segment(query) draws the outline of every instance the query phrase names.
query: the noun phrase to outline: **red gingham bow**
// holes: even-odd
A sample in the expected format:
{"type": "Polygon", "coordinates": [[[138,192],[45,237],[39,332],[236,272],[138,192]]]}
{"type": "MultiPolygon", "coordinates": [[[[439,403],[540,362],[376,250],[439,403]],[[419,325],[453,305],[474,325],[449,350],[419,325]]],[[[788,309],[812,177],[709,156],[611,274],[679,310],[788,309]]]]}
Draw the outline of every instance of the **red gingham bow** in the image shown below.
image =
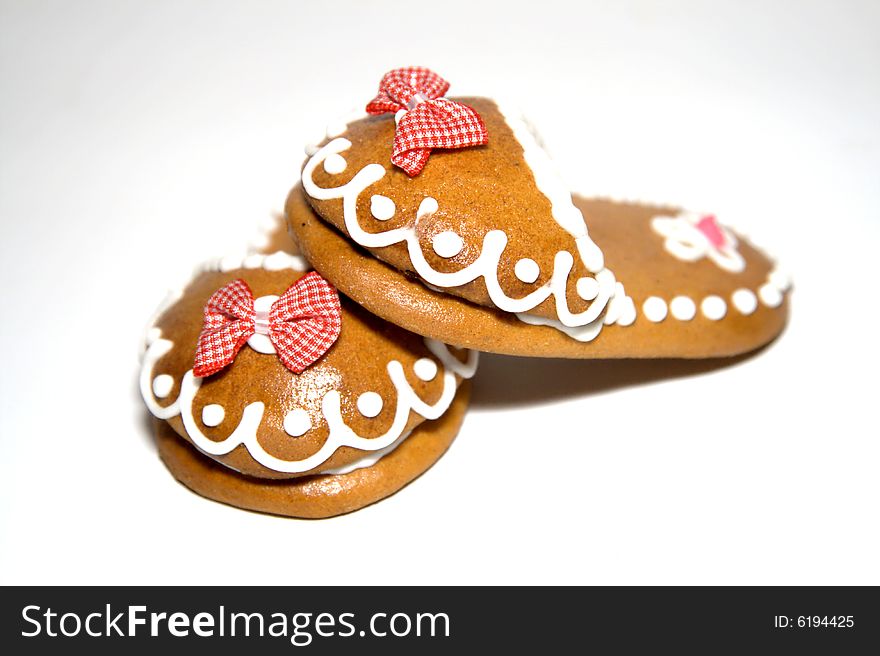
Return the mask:
{"type": "Polygon", "coordinates": [[[204,325],[198,340],[193,375],[200,377],[211,375],[230,364],[244,344],[256,333],[267,335],[285,366],[296,373],[300,373],[324,354],[338,338],[341,328],[341,305],[336,291],[315,271],[301,278],[284,292],[272,305],[268,313],[258,313],[254,307],[254,296],[246,282],[240,279],[234,280],[211,295],[204,309],[204,325]]]}
{"type": "Polygon", "coordinates": [[[471,107],[441,97],[449,89],[449,83],[429,69],[420,67],[408,67],[393,70],[385,74],[380,82],[379,93],[365,108],[369,114],[395,113],[401,110],[408,110],[401,118],[397,126],[391,159],[393,164],[401,168],[410,176],[416,176],[425,165],[433,148],[460,148],[487,144],[488,140],[487,130],[479,114],[471,107]]]}

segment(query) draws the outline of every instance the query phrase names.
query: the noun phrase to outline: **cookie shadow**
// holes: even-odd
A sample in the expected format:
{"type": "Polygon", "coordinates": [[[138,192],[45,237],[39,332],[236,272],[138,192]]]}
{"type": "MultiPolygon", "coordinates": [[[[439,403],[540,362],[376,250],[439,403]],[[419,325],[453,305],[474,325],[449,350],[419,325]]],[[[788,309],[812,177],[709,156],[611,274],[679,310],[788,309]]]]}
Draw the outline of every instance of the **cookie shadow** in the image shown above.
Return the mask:
{"type": "Polygon", "coordinates": [[[538,404],[564,398],[590,395],[638,385],[698,375],[736,365],[754,356],[757,352],[731,357],[692,360],[680,359],[578,360],[527,358],[484,353],[480,357],[479,369],[473,381],[471,407],[498,408],[538,404]]]}

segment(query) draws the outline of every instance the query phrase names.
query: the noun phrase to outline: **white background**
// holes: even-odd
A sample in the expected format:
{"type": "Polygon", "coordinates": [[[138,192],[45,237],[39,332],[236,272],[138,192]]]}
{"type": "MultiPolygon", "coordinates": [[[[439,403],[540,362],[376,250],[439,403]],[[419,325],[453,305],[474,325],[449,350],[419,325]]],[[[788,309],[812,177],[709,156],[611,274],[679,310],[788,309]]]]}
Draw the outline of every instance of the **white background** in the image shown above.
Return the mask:
{"type": "Polygon", "coordinates": [[[0,11],[0,354],[0,583],[285,583],[880,584],[877,265],[880,225],[880,16],[877,2],[505,2],[467,2],[3,2],[0,11]],[[790,328],[770,349],[727,366],[539,361],[486,356],[477,382],[471,413],[451,450],[431,471],[394,498],[345,517],[324,521],[288,520],[249,513],[204,500],[175,483],[157,458],[135,385],[141,330],[167,288],[205,257],[243,248],[282,201],[299,174],[303,144],[330,119],[369,100],[386,69],[414,63],[430,66],[452,82],[453,93],[504,94],[532,116],[574,190],[683,204],[713,211],[779,253],[796,281],[790,328]]]}

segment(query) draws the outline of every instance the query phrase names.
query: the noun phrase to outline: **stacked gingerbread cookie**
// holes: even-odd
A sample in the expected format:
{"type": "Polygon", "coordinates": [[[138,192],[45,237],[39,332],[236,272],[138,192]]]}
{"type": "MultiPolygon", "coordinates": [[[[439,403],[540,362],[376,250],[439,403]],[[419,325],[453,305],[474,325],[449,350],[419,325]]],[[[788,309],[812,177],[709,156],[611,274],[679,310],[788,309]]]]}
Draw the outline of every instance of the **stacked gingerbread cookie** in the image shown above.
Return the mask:
{"type": "Polygon", "coordinates": [[[786,324],[788,279],[766,256],[712,216],[671,208],[571,197],[526,120],[489,98],[447,98],[448,83],[426,68],[405,68],[386,73],[365,117],[334,128],[324,141],[308,149],[301,180],[289,194],[286,211],[290,232],[305,261],[292,254],[258,255],[202,272],[153,325],[141,380],[144,397],[157,419],[161,457],[179,480],[203,495],[238,506],[293,516],[330,516],[355,509],[389,495],[423,472],[442,454],[458,430],[467,400],[463,381],[475,373],[477,351],[537,357],[597,358],[720,357],[751,351],[773,339],[786,324]]]}

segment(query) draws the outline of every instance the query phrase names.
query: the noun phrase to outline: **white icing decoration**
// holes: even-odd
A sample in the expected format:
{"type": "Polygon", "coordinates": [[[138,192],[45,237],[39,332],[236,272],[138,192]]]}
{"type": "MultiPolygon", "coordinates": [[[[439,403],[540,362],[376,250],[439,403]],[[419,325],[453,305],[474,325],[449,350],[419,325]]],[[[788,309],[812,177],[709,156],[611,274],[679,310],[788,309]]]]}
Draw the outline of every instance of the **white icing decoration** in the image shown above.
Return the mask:
{"type": "Polygon", "coordinates": [[[225,416],[225,410],[221,405],[215,404],[205,405],[202,411],[202,422],[209,427],[215,427],[221,424],[225,416]]]}
{"type": "Polygon", "coordinates": [[[626,308],[620,316],[617,322],[617,324],[625,327],[631,325],[635,321],[637,313],[634,303],[631,297],[626,297],[626,308]]]}
{"type": "Polygon", "coordinates": [[[523,156],[533,175],[537,187],[551,203],[551,214],[558,224],[575,238],[579,253],[586,267],[594,274],[604,269],[604,256],[596,244],[589,238],[587,226],[582,213],[573,203],[570,192],[548,154],[535,137],[535,131],[524,118],[521,113],[497,103],[498,108],[523,150],[523,156]]]}
{"type": "Polygon", "coordinates": [[[319,149],[317,144],[325,140],[340,136],[347,131],[349,124],[355,121],[366,117],[367,115],[362,108],[354,108],[347,113],[333,120],[327,124],[322,134],[316,134],[314,139],[307,143],[304,149],[306,155],[310,157],[316,153],[319,149]]]}
{"type": "Polygon", "coordinates": [[[635,305],[631,297],[627,295],[622,283],[617,282],[615,286],[615,290],[605,315],[604,324],[607,325],[616,324],[622,326],[627,326],[632,324],[636,318],[636,312],[635,305]]]}
{"type": "Polygon", "coordinates": [[[558,320],[524,313],[517,313],[517,318],[526,324],[551,327],[564,333],[571,338],[581,342],[587,342],[591,341],[598,335],[602,328],[604,322],[603,318],[599,318],[587,325],[575,327],[567,327],[558,320]]]}
{"type": "MultiPolygon", "coordinates": [[[[313,182],[314,169],[330,155],[348,150],[353,144],[342,137],[329,142],[309,160],[303,170],[302,182],[307,195],[318,200],[342,199],[345,228],[352,240],[367,248],[379,248],[402,242],[406,244],[413,268],[426,283],[442,288],[461,286],[483,277],[491,301],[501,310],[514,313],[528,312],[553,295],[558,320],[567,327],[577,327],[592,323],[601,315],[616,289],[614,274],[601,266],[603,259],[601,253],[588,237],[582,215],[572,204],[570,195],[566,192],[564,204],[559,201],[557,190],[549,192],[544,186],[539,187],[551,200],[554,210],[554,217],[565,228],[577,231],[576,241],[579,253],[587,267],[592,270],[597,268],[596,278],[600,286],[599,296],[585,311],[575,314],[569,310],[566,295],[567,280],[574,263],[574,257],[567,250],[555,253],[553,272],[548,282],[522,298],[510,298],[503,292],[498,281],[499,262],[508,240],[507,235],[501,230],[490,230],[484,237],[482,251],[475,261],[459,271],[446,273],[435,270],[426,261],[414,228],[406,226],[377,233],[368,233],[360,227],[357,217],[357,200],[362,192],[386,175],[385,168],[379,164],[367,164],[345,185],[332,188],[320,188],[313,182]],[[566,204],[576,211],[580,226],[575,226],[571,213],[563,211],[566,204]]],[[[536,182],[548,176],[536,172],[536,182]]]]}
{"type": "Polygon", "coordinates": [[[726,303],[720,296],[714,295],[710,295],[703,299],[701,303],[701,310],[704,316],[711,320],[716,321],[721,319],[726,315],[727,309],[726,303]]]}
{"type": "MultiPolygon", "coordinates": [[[[540,269],[538,264],[532,258],[522,258],[515,263],[514,270],[515,276],[522,282],[529,284],[535,283],[540,274],[540,269]]],[[[592,281],[592,278],[584,278],[592,281]]]]}
{"type": "Polygon", "coordinates": [[[242,261],[243,268],[248,269],[254,269],[259,268],[262,264],[263,258],[264,257],[257,253],[246,256],[242,261]]]}
{"type": "MultiPolygon", "coordinates": [[[[158,404],[152,386],[152,376],[156,363],[174,347],[171,341],[162,338],[162,331],[154,325],[166,310],[182,297],[185,284],[179,289],[169,292],[151,317],[150,324],[145,336],[145,350],[142,357],[139,385],[141,395],[150,412],[159,419],[167,419],[180,413],[179,398],[164,408],[158,404]]],[[[298,271],[307,271],[311,268],[304,258],[280,251],[270,254],[252,254],[236,258],[232,257],[210,260],[197,267],[194,271],[194,275],[212,271],[222,271],[224,266],[230,269],[249,268],[262,268],[272,271],[287,269],[298,271]]]]}
{"type": "Polygon", "coordinates": [[[288,269],[303,272],[308,271],[312,268],[304,257],[287,253],[283,251],[277,251],[270,254],[250,254],[238,256],[227,256],[219,259],[209,260],[195,269],[195,274],[212,271],[226,272],[237,269],[254,269],[261,268],[268,271],[278,271],[288,269]]]}
{"type": "Polygon", "coordinates": [[[450,231],[444,231],[435,235],[432,240],[432,247],[436,254],[444,258],[450,258],[458,255],[461,251],[464,245],[462,238],[454,232],[450,231]]]}
{"type": "Polygon", "coordinates": [[[666,318],[668,309],[666,303],[662,298],[655,296],[651,296],[644,301],[642,309],[645,316],[648,320],[656,323],[662,321],[666,318]]]}
{"type": "MultiPolygon", "coordinates": [[[[637,312],[634,302],[604,263],[602,252],[589,237],[583,215],[573,204],[569,193],[527,122],[501,110],[523,149],[524,157],[533,174],[537,187],[550,201],[553,218],[575,238],[578,253],[588,270],[595,274],[595,284],[581,280],[576,283],[581,297],[588,301],[599,284],[594,302],[583,312],[571,313],[566,298],[566,284],[575,260],[569,251],[559,251],[554,258],[553,272],[549,281],[526,296],[516,299],[508,297],[501,289],[497,278],[500,259],[509,239],[503,231],[493,230],[485,234],[480,254],[472,264],[457,272],[446,273],[433,270],[425,259],[413,227],[403,227],[379,233],[368,233],[359,226],[356,209],[359,195],[386,175],[385,167],[376,163],[365,165],[347,184],[333,188],[319,188],[312,179],[315,168],[327,159],[351,148],[351,142],[345,138],[334,139],[320,149],[312,150],[301,179],[306,193],[318,200],[342,199],[345,228],[355,242],[367,248],[379,248],[403,242],[407,247],[412,265],[427,287],[436,291],[464,285],[482,277],[493,304],[501,310],[514,313],[525,323],[553,327],[580,341],[590,341],[598,335],[603,325],[629,326],[636,320],[637,312]],[[550,297],[554,297],[557,320],[526,314],[550,297]]],[[[737,238],[723,226],[717,226],[726,239],[723,248],[716,248],[696,225],[702,215],[683,213],[674,217],[657,216],[652,222],[655,230],[665,236],[667,250],[686,262],[708,257],[721,268],[734,272],[743,270],[746,262],[736,250],[737,238]]],[[[790,284],[788,277],[775,269],[759,292],[762,302],[775,308],[782,302],[782,293],[790,284]]],[[[652,321],[662,321],[671,309],[659,298],[643,309],[652,321]]],[[[436,199],[428,197],[419,206],[415,223],[439,210],[436,199]]],[[[726,303],[719,297],[709,296],[709,314],[726,314],[726,303]]],[[[677,301],[674,315],[682,321],[691,311],[687,301],[677,301]]],[[[513,270],[520,280],[527,282],[532,272],[520,267],[513,270]]]]}
{"type": "Polygon", "coordinates": [[[759,288],[758,292],[758,296],[763,304],[771,308],[779,307],[783,302],[785,292],[789,290],[792,284],[790,276],[778,267],[772,270],[768,275],[766,283],[759,288]]]}
{"type": "Polygon", "coordinates": [[[324,162],[323,165],[325,172],[332,175],[344,172],[347,166],[346,160],[341,155],[337,154],[327,158],[324,162]]]}
{"type": "Polygon", "coordinates": [[[142,397],[150,412],[159,419],[166,419],[179,414],[179,399],[164,408],[157,403],[152,391],[152,375],[156,362],[171,350],[173,344],[170,340],[161,339],[161,330],[153,327],[147,334],[147,348],[144,354],[139,379],[139,385],[142,397]]]}
{"type": "Polygon", "coordinates": [[[755,295],[751,290],[742,288],[733,292],[731,299],[734,306],[739,312],[745,315],[751,315],[757,308],[758,301],[755,295]]]}
{"type": "Polygon", "coordinates": [[[582,277],[576,282],[576,291],[581,298],[588,301],[593,300],[599,294],[599,287],[597,282],[594,278],[582,277]]]}
{"type": "Polygon", "coordinates": [[[717,225],[725,240],[724,245],[718,249],[696,225],[705,215],[692,212],[683,212],[676,216],[658,216],[653,218],[651,223],[653,230],[665,238],[664,246],[669,253],[681,260],[691,262],[707,257],[719,267],[732,273],[742,272],[745,268],[745,261],[737,250],[737,241],[732,232],[719,224],[717,225]]]}
{"type": "MultiPolygon", "coordinates": [[[[327,440],[317,452],[303,459],[290,461],[278,458],[265,451],[257,438],[257,431],[262,420],[265,408],[263,402],[252,402],[244,407],[240,421],[231,434],[221,441],[213,441],[203,434],[193,416],[193,402],[203,380],[194,376],[191,370],[184,375],[178,400],[166,408],[160,408],[152,396],[150,386],[154,363],[172,348],[172,342],[160,338],[161,332],[157,328],[148,334],[151,342],[145,354],[140,377],[141,390],[148,408],[156,416],[164,420],[179,413],[187,434],[198,449],[210,455],[226,455],[242,444],[253,459],[269,469],[284,473],[300,473],[317,468],[341,447],[346,446],[369,452],[380,452],[401,440],[411,412],[415,412],[427,420],[437,419],[448,409],[456,393],[456,374],[462,378],[471,378],[476,371],[479,355],[477,351],[468,351],[467,363],[460,362],[443,343],[425,337],[425,345],[443,366],[442,379],[443,387],[439,399],[432,404],[424,403],[407,381],[402,364],[394,359],[387,364],[387,371],[396,391],[396,408],[391,426],[384,435],[374,438],[364,438],[358,435],[344,422],[341,412],[341,397],[338,391],[330,390],[324,396],[321,403],[322,413],[329,429],[327,440]]],[[[294,436],[304,434],[311,426],[311,420],[305,410],[296,409],[287,414],[284,420],[285,431],[294,436]],[[303,429],[307,419],[309,426],[303,429]]]]}
{"type": "Polygon", "coordinates": [[[392,452],[409,437],[411,431],[405,433],[390,445],[376,451],[365,454],[356,460],[346,465],[341,466],[320,471],[320,475],[343,475],[359,469],[370,467],[374,465],[385,456],[392,452]]]}
{"type": "Polygon", "coordinates": [[[671,301],[669,306],[670,312],[675,319],[682,321],[689,321],[693,319],[696,314],[696,304],[690,297],[684,296],[676,296],[671,301]]]}
{"type": "Polygon", "coordinates": [[[371,202],[370,207],[372,216],[378,220],[383,221],[389,220],[394,216],[396,209],[394,202],[388,197],[381,195],[373,195],[371,198],[371,202]]]}
{"type": "MultiPolygon", "coordinates": [[[[617,281],[614,286],[615,290],[609,303],[604,318],[600,317],[587,325],[573,328],[566,326],[557,320],[518,312],[517,318],[527,324],[551,327],[580,342],[588,342],[593,340],[599,333],[603,325],[616,324],[622,326],[629,326],[635,321],[637,313],[633,299],[626,294],[624,286],[617,281]]],[[[602,277],[603,273],[598,274],[598,278],[602,277]]]]}
{"type": "Polygon", "coordinates": [[[173,387],[174,381],[170,375],[166,374],[161,374],[156,376],[152,383],[152,389],[154,394],[157,398],[164,399],[169,395],[173,387]]]}
{"type": "Polygon", "coordinates": [[[366,417],[373,418],[379,415],[383,407],[384,403],[381,396],[375,392],[369,391],[360,395],[357,400],[356,405],[360,413],[366,417]]]}
{"type": "Polygon", "coordinates": [[[303,256],[292,255],[282,251],[278,251],[266,256],[263,261],[262,268],[268,271],[278,271],[288,269],[294,269],[300,271],[306,271],[312,268],[303,256]]]}
{"type": "Polygon", "coordinates": [[[293,437],[300,437],[312,428],[312,423],[308,412],[301,408],[295,408],[287,413],[284,418],[283,423],[284,430],[293,437]]]}
{"type": "Polygon", "coordinates": [[[439,205],[435,198],[429,197],[425,197],[421,202],[417,211],[417,222],[422,219],[435,213],[439,210],[439,205]]]}
{"type": "MultiPolygon", "coordinates": [[[[161,331],[154,326],[158,320],[168,308],[172,306],[182,295],[185,285],[181,285],[178,289],[169,290],[150,318],[144,335],[144,342],[145,350],[150,344],[161,336],[161,331]]],[[[146,355],[145,351],[141,356],[141,362],[146,355]]]]}
{"type": "MultiPolygon", "coordinates": [[[[247,345],[257,352],[264,354],[274,354],[277,352],[268,335],[260,332],[256,332],[247,340],[247,345]]],[[[268,313],[273,303],[278,300],[279,296],[275,295],[267,295],[255,299],[254,304],[255,311],[259,313],[268,313]]]]}
{"type": "Polygon", "coordinates": [[[218,268],[220,272],[228,272],[228,271],[240,268],[243,264],[243,260],[234,256],[223,256],[218,263],[218,268]]]}
{"type": "Polygon", "coordinates": [[[782,304],[783,294],[776,286],[769,282],[759,288],[758,294],[762,303],[771,308],[777,307],[782,304]]]}
{"type": "Polygon", "coordinates": [[[625,327],[631,325],[635,321],[637,314],[636,308],[633,299],[625,294],[626,293],[622,291],[612,299],[610,306],[609,316],[605,321],[606,325],[617,323],[615,324],[625,327]],[[610,314],[614,310],[614,315],[610,314]]]}
{"type": "Polygon", "coordinates": [[[433,380],[436,376],[438,372],[438,367],[435,361],[429,358],[421,358],[415,362],[413,367],[415,375],[420,379],[426,382],[433,380]]]}
{"type": "Polygon", "coordinates": [[[777,267],[768,274],[768,283],[774,286],[782,292],[787,291],[791,285],[791,276],[777,267]]]}

